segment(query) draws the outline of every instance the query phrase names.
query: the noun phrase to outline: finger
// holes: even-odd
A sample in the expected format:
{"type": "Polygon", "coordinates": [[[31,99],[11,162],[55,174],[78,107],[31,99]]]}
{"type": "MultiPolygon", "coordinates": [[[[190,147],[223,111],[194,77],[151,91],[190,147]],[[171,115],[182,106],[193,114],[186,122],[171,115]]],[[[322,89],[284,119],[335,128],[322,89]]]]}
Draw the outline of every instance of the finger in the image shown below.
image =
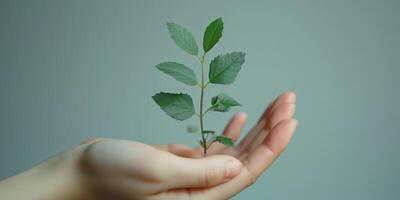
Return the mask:
{"type": "Polygon", "coordinates": [[[272,112],[274,110],[280,105],[284,102],[288,102],[288,103],[292,102],[294,103],[296,99],[296,97],[295,93],[291,92],[285,92],[275,99],[267,108],[263,113],[259,119],[257,123],[246,136],[239,144],[238,147],[242,148],[245,147],[254,140],[254,139],[262,128],[263,127],[262,123],[266,123],[266,119],[268,119],[268,117],[272,112]]]}
{"type": "Polygon", "coordinates": [[[291,103],[283,103],[273,111],[272,112],[269,117],[267,121],[266,119],[266,124],[264,128],[267,130],[270,130],[276,125],[280,122],[286,119],[291,119],[294,114],[296,106],[295,104],[291,103]]]}
{"type": "Polygon", "coordinates": [[[207,199],[205,200],[212,199],[229,199],[235,195],[240,192],[249,185],[250,173],[244,168],[242,168],[241,173],[231,180],[219,185],[213,187],[203,188],[193,188],[177,189],[169,190],[163,193],[159,193],[151,198],[155,200],[172,199],[196,199],[200,200],[207,199]]]}
{"type": "MultiPolygon", "coordinates": [[[[261,174],[279,155],[284,149],[288,143],[295,130],[297,124],[297,120],[289,119],[279,123],[279,124],[271,130],[271,135],[267,137],[263,144],[258,147],[255,151],[250,153],[247,159],[243,163],[244,167],[241,171],[241,173],[232,180],[220,185],[214,187],[209,189],[206,196],[212,199],[228,199],[233,196],[240,192],[245,188],[254,183],[261,174]]],[[[201,193],[196,195],[202,195],[201,193]]]]}
{"type": "Polygon", "coordinates": [[[170,144],[166,145],[151,145],[154,147],[160,150],[168,152],[174,154],[178,156],[190,158],[197,158],[202,156],[201,153],[194,149],[188,146],[181,144],[170,144]]]}
{"type": "Polygon", "coordinates": [[[275,110],[274,110],[266,124],[263,130],[260,131],[258,135],[254,139],[247,148],[249,148],[248,152],[252,152],[258,145],[262,143],[264,139],[269,133],[272,128],[280,122],[284,120],[292,118],[294,114],[295,110],[295,105],[290,103],[285,103],[280,106],[275,110]]]}
{"type": "Polygon", "coordinates": [[[245,168],[243,168],[240,174],[233,179],[225,183],[212,187],[205,191],[196,193],[195,192],[191,192],[192,196],[196,197],[200,197],[198,198],[192,198],[195,199],[231,199],[231,198],[239,193],[251,184],[251,175],[249,171],[245,168]]]}
{"type": "Polygon", "coordinates": [[[270,166],[275,159],[281,154],[288,144],[294,133],[296,129],[297,125],[297,120],[293,119],[289,119],[282,121],[278,124],[272,129],[270,134],[266,137],[262,144],[258,145],[259,146],[253,150],[255,151],[250,152],[246,160],[246,167],[252,175],[252,178],[255,179],[269,166],[270,166]]]}
{"type": "Polygon", "coordinates": [[[296,94],[293,92],[290,91],[282,93],[277,99],[269,106],[268,107],[261,116],[259,120],[268,119],[269,115],[273,113],[272,112],[282,104],[286,103],[290,103],[295,104],[296,100],[296,94]]]}
{"type": "Polygon", "coordinates": [[[81,144],[92,144],[102,141],[107,140],[107,138],[104,138],[96,137],[94,138],[89,138],[83,141],[81,144]]]}
{"type": "Polygon", "coordinates": [[[235,177],[240,173],[242,166],[241,162],[233,157],[225,155],[216,155],[198,159],[180,158],[182,157],[169,158],[168,169],[166,169],[167,176],[166,177],[166,181],[164,185],[164,189],[192,188],[207,187],[213,186],[224,182],[235,177]]]}
{"type": "MultiPolygon", "coordinates": [[[[245,113],[238,113],[232,118],[226,127],[223,133],[223,135],[230,138],[235,142],[239,137],[244,127],[245,123],[247,119],[247,114],[245,113]]],[[[208,153],[207,154],[211,155],[219,153],[225,149],[227,148],[227,146],[219,143],[215,143],[208,149],[208,153]]]]}

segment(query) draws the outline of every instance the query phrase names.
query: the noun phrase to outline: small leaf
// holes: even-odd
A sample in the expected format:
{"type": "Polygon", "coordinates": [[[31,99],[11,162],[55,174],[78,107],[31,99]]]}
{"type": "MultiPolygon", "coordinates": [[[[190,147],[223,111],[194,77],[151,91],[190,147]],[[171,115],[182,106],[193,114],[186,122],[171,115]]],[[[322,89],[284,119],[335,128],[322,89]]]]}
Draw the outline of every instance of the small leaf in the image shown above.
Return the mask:
{"type": "Polygon", "coordinates": [[[203,132],[201,133],[206,134],[214,134],[215,132],[216,131],[208,130],[203,130],[203,132]]]}
{"type": "Polygon", "coordinates": [[[189,125],[185,128],[187,128],[187,132],[190,133],[197,133],[198,131],[198,127],[190,125],[189,125]]]}
{"type": "Polygon", "coordinates": [[[233,83],[237,75],[241,68],[241,66],[245,61],[245,53],[239,52],[233,52],[228,54],[220,55],[218,56],[211,61],[210,66],[209,77],[209,81],[210,83],[219,84],[228,84],[233,83]]]}
{"type": "Polygon", "coordinates": [[[223,22],[221,18],[218,18],[209,24],[206,29],[203,38],[203,48],[205,53],[209,51],[219,40],[222,36],[223,26],[223,22]]]}
{"type": "Polygon", "coordinates": [[[188,53],[195,56],[198,55],[198,47],[195,39],[192,33],[190,32],[185,28],[177,24],[168,21],[167,26],[170,34],[172,38],[175,42],[175,44],[188,53]]]}
{"type": "Polygon", "coordinates": [[[177,80],[184,83],[188,85],[192,85],[192,86],[197,84],[197,79],[195,74],[193,70],[186,66],[182,64],[174,62],[164,62],[154,66],[158,69],[166,74],[170,75],[171,76],[177,80]]]}
{"type": "Polygon", "coordinates": [[[170,116],[175,119],[182,121],[187,119],[191,117],[195,112],[195,111],[192,99],[189,95],[180,93],[179,94],[175,93],[171,93],[162,92],[155,94],[152,98],[161,108],[163,110],[170,116]]]}
{"type": "Polygon", "coordinates": [[[216,139],[216,141],[220,143],[231,147],[234,146],[234,143],[232,139],[228,137],[222,136],[217,136],[216,139]]]}
{"type": "Polygon", "coordinates": [[[241,104],[237,102],[237,101],[223,93],[221,93],[216,96],[213,97],[211,102],[212,106],[208,110],[220,112],[225,112],[229,111],[231,107],[237,106],[241,106],[241,104]]]}

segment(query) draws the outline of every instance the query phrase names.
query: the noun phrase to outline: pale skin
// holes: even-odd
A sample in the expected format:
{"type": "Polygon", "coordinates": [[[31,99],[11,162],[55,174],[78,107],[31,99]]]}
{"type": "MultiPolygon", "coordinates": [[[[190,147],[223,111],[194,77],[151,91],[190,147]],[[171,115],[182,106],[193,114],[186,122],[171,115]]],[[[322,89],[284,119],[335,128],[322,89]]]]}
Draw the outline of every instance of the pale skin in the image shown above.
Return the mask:
{"type": "MultiPolygon", "coordinates": [[[[293,135],[297,126],[297,121],[292,117],[295,111],[296,95],[292,92],[285,92],[269,105],[252,129],[248,133],[235,147],[231,148],[216,143],[209,148],[207,157],[203,157],[201,147],[193,148],[181,144],[159,145],[149,145],[133,141],[102,138],[92,139],[87,141],[73,149],[60,154],[25,172],[0,182],[0,199],[11,199],[15,200],[24,199],[38,200],[57,199],[63,200],[76,199],[119,199],[123,200],[138,199],[154,200],[169,199],[183,200],[212,199],[228,199],[234,196],[255,182],[260,175],[273,163],[285,149],[293,135]]],[[[247,116],[244,112],[234,115],[222,133],[236,141],[243,129],[247,116]]]]}

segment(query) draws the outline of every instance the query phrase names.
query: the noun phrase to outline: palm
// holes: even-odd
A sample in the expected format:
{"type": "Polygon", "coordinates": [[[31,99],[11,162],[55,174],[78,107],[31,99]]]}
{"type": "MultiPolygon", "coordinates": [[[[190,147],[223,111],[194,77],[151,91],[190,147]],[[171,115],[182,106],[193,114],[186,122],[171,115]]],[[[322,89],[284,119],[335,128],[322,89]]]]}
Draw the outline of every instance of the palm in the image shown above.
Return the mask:
{"type": "MultiPolygon", "coordinates": [[[[203,188],[192,188],[181,190],[168,190],[152,197],[153,199],[172,198],[182,197],[184,200],[187,197],[205,199],[224,199],[233,196],[241,191],[249,185],[255,182],[258,176],[277,158],[287,145],[296,127],[296,120],[292,119],[295,108],[295,103],[296,99],[295,94],[289,92],[281,95],[273,102],[268,107],[255,125],[243,139],[240,143],[233,148],[228,148],[222,144],[216,143],[209,148],[207,156],[215,156],[221,154],[233,156],[241,161],[244,167],[239,175],[233,179],[222,184],[211,187],[203,188]]],[[[196,158],[202,157],[202,148],[198,147],[194,149],[181,144],[159,145],[153,145],[156,149],[146,145],[129,142],[129,146],[136,145],[140,145],[142,149],[146,149],[147,155],[154,155],[146,157],[153,157],[163,152],[169,154],[174,154],[181,157],[196,158]]],[[[240,113],[233,117],[224,130],[223,134],[235,141],[238,139],[246,121],[246,114],[240,113]]],[[[86,143],[96,143],[96,141],[104,139],[94,139],[86,143]]],[[[114,145],[120,149],[123,144],[114,145]]],[[[99,161],[104,162],[104,157],[99,161]]],[[[128,148],[125,152],[133,148],[128,148]]],[[[153,175],[149,173],[149,178],[153,175]]],[[[119,156],[110,156],[113,158],[119,156]]],[[[109,162],[115,165],[115,162],[109,162]]]]}
{"type": "MultiPolygon", "coordinates": [[[[209,188],[210,192],[217,194],[218,193],[229,192],[228,196],[233,195],[239,192],[250,184],[254,183],[257,178],[280,154],[284,150],[291,138],[295,130],[297,124],[296,120],[292,119],[295,109],[295,104],[296,98],[294,93],[289,92],[283,94],[270,104],[258,121],[240,143],[233,148],[228,148],[221,144],[216,143],[209,148],[207,157],[220,154],[225,154],[233,156],[240,160],[245,167],[241,174],[233,180],[215,187],[209,188]]],[[[238,139],[246,121],[246,115],[239,113],[233,117],[224,130],[223,134],[231,138],[235,141],[238,139]]],[[[177,155],[187,157],[202,157],[202,151],[201,147],[193,149],[180,145],[156,145],[159,149],[166,150],[177,155]]]]}

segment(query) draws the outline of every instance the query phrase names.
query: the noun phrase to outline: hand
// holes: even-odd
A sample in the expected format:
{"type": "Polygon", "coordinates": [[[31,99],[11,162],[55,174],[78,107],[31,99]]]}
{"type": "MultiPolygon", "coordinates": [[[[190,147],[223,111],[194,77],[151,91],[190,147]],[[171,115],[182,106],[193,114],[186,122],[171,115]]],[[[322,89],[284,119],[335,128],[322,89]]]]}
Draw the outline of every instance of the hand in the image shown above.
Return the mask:
{"type": "MultiPolygon", "coordinates": [[[[202,157],[201,148],[193,149],[183,145],[147,145],[133,141],[109,139],[96,139],[88,141],[72,150],[63,153],[23,173],[0,182],[0,199],[133,199],[227,199],[235,195],[256,181],[257,177],[277,158],[287,145],[296,128],[297,122],[291,119],[295,108],[295,95],[291,93],[285,93],[276,99],[266,110],[256,124],[242,141],[235,148],[228,148],[219,144],[215,144],[209,149],[207,157],[202,157]]],[[[246,114],[240,113],[235,115],[227,126],[223,134],[237,141],[246,119],[246,114]]]]}
{"type": "MultiPolygon", "coordinates": [[[[297,126],[297,120],[292,119],[295,109],[296,95],[291,92],[286,92],[279,96],[275,101],[271,103],[254,126],[240,143],[233,148],[229,148],[220,144],[214,144],[208,151],[208,155],[219,155],[221,154],[230,155],[238,159],[243,163],[243,167],[239,175],[230,181],[207,190],[211,197],[210,199],[226,199],[235,195],[250,185],[256,182],[257,178],[271,165],[273,161],[277,159],[287,146],[297,126]]],[[[246,120],[246,114],[240,113],[233,117],[222,134],[231,138],[235,141],[238,139],[246,120]]],[[[196,151],[202,151],[199,147],[196,151]]]]}
{"type": "Polygon", "coordinates": [[[218,155],[197,159],[182,157],[183,156],[197,156],[192,149],[183,145],[179,145],[159,146],[160,149],[144,144],[137,142],[125,140],[107,139],[96,139],[86,143],[86,147],[78,152],[79,161],[84,179],[80,181],[87,184],[83,188],[89,188],[83,196],[91,196],[95,199],[139,199],[189,199],[190,195],[194,199],[205,199],[200,190],[203,188],[209,188],[228,181],[238,175],[241,169],[241,163],[233,157],[228,155],[218,155]],[[165,151],[164,147],[168,147],[169,151],[165,151]]]}
{"type": "MultiPolygon", "coordinates": [[[[124,197],[135,197],[135,199],[227,199],[238,193],[257,180],[264,170],[277,158],[287,145],[296,128],[297,121],[292,119],[295,109],[296,98],[294,93],[289,92],[283,94],[270,104],[257,123],[236,147],[230,148],[220,144],[215,144],[209,149],[207,158],[202,158],[202,148],[193,149],[184,145],[157,145],[149,146],[139,143],[130,141],[103,139],[96,139],[87,142],[88,146],[84,154],[84,160],[89,166],[89,172],[96,172],[91,175],[94,179],[93,183],[97,183],[97,190],[110,191],[114,195],[118,194],[124,197]],[[239,159],[243,165],[238,164],[239,159]]],[[[227,126],[223,134],[237,141],[244,126],[246,119],[246,114],[240,113],[233,117],[227,126]]]]}

